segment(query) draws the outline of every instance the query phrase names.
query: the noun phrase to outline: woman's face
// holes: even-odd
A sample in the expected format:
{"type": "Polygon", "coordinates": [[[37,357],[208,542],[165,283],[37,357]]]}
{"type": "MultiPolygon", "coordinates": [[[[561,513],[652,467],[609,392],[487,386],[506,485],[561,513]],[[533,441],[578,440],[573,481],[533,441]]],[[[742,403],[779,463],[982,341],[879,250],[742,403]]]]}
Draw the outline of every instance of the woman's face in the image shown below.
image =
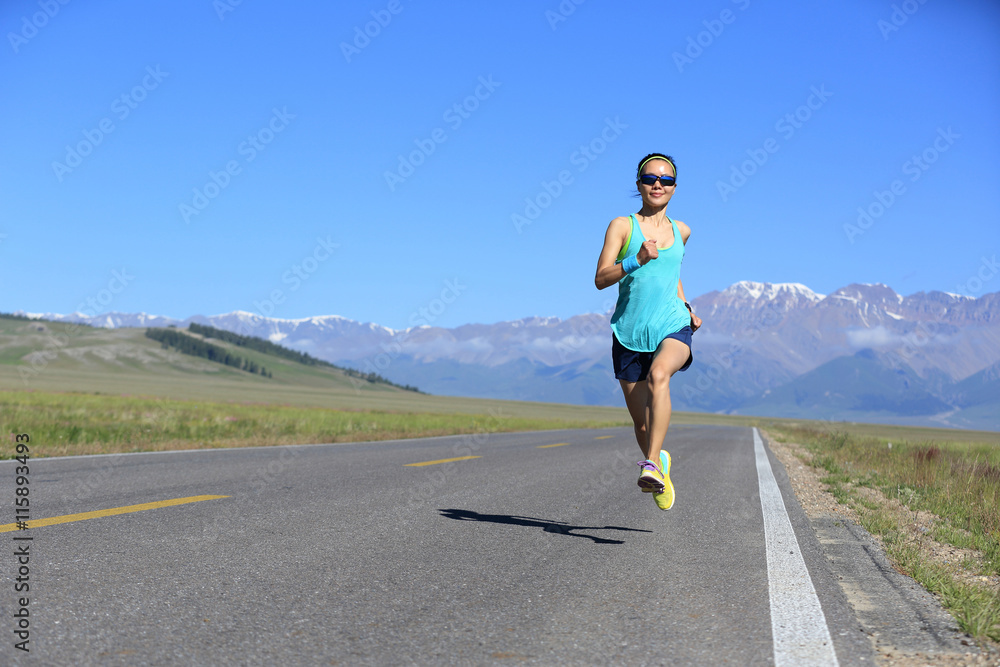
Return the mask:
{"type": "MultiPolygon", "coordinates": [[[[675,191],[675,185],[665,186],[659,179],[651,185],[646,185],[637,179],[637,187],[644,204],[653,207],[659,207],[664,206],[668,203],[675,191]]],[[[649,175],[674,177],[675,173],[672,164],[666,160],[654,159],[644,165],[640,176],[649,175]]]]}

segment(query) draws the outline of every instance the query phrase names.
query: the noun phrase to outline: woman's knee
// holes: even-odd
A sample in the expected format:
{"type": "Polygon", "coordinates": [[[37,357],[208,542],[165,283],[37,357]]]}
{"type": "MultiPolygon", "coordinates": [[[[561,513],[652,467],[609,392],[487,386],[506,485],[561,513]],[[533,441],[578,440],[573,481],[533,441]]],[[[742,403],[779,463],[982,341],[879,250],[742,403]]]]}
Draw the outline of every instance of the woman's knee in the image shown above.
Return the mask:
{"type": "Polygon", "coordinates": [[[648,384],[650,392],[655,392],[661,390],[668,390],[669,386],[669,381],[672,374],[665,367],[657,367],[651,368],[648,374],[648,384]]]}

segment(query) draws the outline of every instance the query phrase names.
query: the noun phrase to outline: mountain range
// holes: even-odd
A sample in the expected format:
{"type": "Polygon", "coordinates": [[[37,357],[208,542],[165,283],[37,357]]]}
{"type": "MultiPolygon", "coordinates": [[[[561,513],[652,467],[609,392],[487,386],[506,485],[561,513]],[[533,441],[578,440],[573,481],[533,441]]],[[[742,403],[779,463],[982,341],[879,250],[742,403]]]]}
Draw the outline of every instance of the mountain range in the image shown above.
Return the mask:
{"type": "MultiPolygon", "coordinates": [[[[883,284],[852,284],[824,296],[801,284],[744,282],[694,298],[692,308],[705,322],[694,338],[695,365],[671,379],[673,407],[678,410],[849,421],[946,426],[1000,431],[1000,292],[976,298],[935,291],[902,296],[883,284]]],[[[210,317],[196,316],[183,321],[143,314],[107,313],[92,318],[82,314],[28,314],[57,321],[76,321],[102,327],[186,326],[190,321],[268,340],[331,362],[369,372],[436,394],[597,405],[624,405],[610,363],[610,313],[589,313],[567,319],[536,317],[491,324],[470,324],[452,328],[422,326],[398,330],[333,315],[290,320],[239,311],[210,317]]]]}

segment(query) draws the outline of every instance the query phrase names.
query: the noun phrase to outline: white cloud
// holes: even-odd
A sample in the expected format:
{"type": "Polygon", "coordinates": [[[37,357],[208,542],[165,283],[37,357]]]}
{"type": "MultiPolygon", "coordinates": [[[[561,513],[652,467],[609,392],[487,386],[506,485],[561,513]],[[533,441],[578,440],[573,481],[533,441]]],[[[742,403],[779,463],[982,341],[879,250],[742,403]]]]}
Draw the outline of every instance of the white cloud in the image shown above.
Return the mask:
{"type": "Polygon", "coordinates": [[[885,347],[892,345],[897,345],[903,342],[903,337],[890,331],[883,326],[880,325],[870,329],[863,328],[850,329],[846,331],[847,344],[856,349],[885,347]]]}
{"type": "Polygon", "coordinates": [[[857,328],[845,330],[848,345],[855,349],[892,347],[903,346],[945,345],[954,343],[957,337],[941,333],[934,333],[918,326],[916,330],[906,334],[895,333],[880,325],[873,328],[857,328]]]}

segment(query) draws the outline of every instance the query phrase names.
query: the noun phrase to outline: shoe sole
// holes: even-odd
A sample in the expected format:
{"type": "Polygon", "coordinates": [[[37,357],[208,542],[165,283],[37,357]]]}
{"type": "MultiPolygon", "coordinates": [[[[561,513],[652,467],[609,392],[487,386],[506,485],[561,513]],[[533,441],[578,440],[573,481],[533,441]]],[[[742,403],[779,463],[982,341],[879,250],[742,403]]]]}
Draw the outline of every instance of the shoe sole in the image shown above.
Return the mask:
{"type": "Polygon", "coordinates": [[[658,493],[663,492],[665,486],[662,480],[651,477],[640,476],[637,482],[637,484],[640,488],[642,492],[647,493],[654,492],[658,493]]]}

